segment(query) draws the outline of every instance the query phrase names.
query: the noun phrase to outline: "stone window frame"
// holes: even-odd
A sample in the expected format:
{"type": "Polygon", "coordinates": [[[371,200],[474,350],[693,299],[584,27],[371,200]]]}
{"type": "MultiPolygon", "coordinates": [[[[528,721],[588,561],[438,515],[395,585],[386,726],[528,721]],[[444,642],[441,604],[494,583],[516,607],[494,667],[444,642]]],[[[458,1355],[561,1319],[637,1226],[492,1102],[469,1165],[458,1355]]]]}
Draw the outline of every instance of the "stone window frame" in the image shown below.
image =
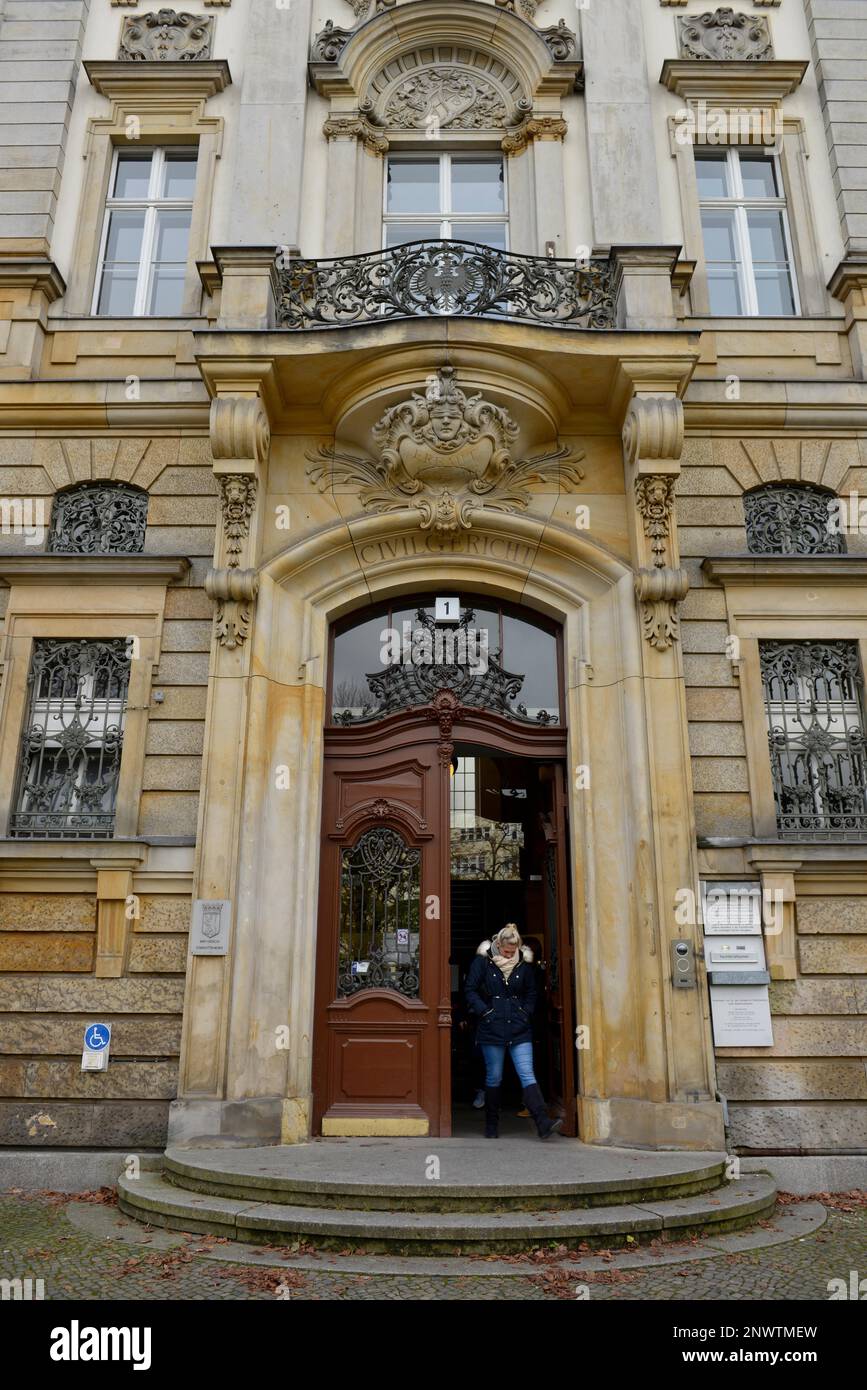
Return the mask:
{"type": "MultiPolygon", "coordinates": [[[[40,840],[41,844],[63,844],[65,857],[90,859],[98,842],[101,855],[110,857],[112,843],[137,837],[152,686],[161,656],[167,584],[184,576],[190,567],[186,558],[146,556],[77,557],[65,555],[8,556],[0,560],[0,576],[10,587],[2,645],[2,691],[0,695],[0,837],[8,837],[18,781],[21,742],[29,706],[29,680],[35,639],[138,639],[131,663],[112,839],[95,841],[65,838],[40,840]]],[[[33,842],[21,839],[15,842],[25,847],[33,842]]]]}
{"type": "MultiPolygon", "coordinates": [[[[141,64],[93,61],[84,65],[92,87],[111,102],[111,114],[88,119],[84,145],[85,168],[66,294],[63,304],[64,315],[108,321],[93,311],[107,201],[115,153],[118,148],[196,147],[197,169],[180,317],[198,317],[202,311],[204,290],[196,264],[209,259],[210,224],[217,162],[221,158],[224,118],[206,115],[207,100],[223,91],[231,80],[226,60],[214,62],[141,64]]],[[[146,316],[123,320],[138,325],[162,321],[159,316],[146,316]]]]}
{"type": "MultiPolygon", "coordinates": [[[[828,315],[829,299],[824,282],[807,180],[804,123],[801,118],[786,118],[782,121],[783,137],[777,144],[764,138],[749,141],[739,138],[730,143],[736,147],[759,146],[776,155],[785,197],[785,209],[792,254],[791,268],[795,282],[799,311],[785,318],[787,323],[796,324],[805,317],[828,315]]],[[[712,318],[710,307],[699,194],[694,155],[696,148],[718,149],[722,143],[697,139],[689,144],[677,140],[676,133],[679,123],[673,115],[669,120],[670,149],[676,161],[682,213],[684,258],[696,264],[687,292],[693,316],[712,318]]],[[[726,316],[725,321],[751,324],[764,321],[761,315],[726,316]]]]}
{"type": "Polygon", "coordinates": [[[867,558],[854,555],[806,557],[791,556],[767,557],[754,555],[707,558],[701,568],[711,582],[724,586],[728,637],[735,640],[732,662],[740,693],[754,836],[797,851],[804,860],[825,848],[827,840],[783,839],[779,837],[770,758],[768,754],[766,714],[759,653],[759,640],[796,641],[850,640],[858,643],[863,675],[867,678],[867,558]]]}

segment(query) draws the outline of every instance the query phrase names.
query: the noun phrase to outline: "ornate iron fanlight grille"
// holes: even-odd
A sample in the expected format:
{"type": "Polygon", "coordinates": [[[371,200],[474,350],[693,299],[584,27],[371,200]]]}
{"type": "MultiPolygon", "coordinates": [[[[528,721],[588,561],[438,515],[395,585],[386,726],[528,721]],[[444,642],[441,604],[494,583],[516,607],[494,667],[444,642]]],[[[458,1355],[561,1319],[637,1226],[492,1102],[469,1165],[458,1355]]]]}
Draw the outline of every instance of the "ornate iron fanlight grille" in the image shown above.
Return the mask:
{"type": "Polygon", "coordinates": [[[338,997],[348,997],[365,988],[387,988],[409,997],[420,996],[420,850],[411,848],[395,830],[382,826],[365,831],[353,849],[342,850],[340,890],[340,941],[337,989],[338,997]]]}
{"type": "Polygon", "coordinates": [[[809,485],[772,485],[744,495],[744,502],[748,550],[752,553],[771,555],[812,555],[845,553],[845,541],[842,532],[832,523],[837,501],[836,495],[809,485]]]}
{"type": "Polygon", "coordinates": [[[55,498],[47,549],[52,553],[96,555],[141,553],[144,548],[148,505],[148,493],[121,484],[86,482],[58,492],[55,498]]]}
{"type": "Polygon", "coordinates": [[[107,839],[113,832],[130,664],[124,639],[69,641],[42,638],[35,642],[29,684],[29,710],[22,741],[18,786],[9,830],[12,837],[32,839],[61,838],[107,839]]]}
{"type": "MultiPolygon", "coordinates": [[[[414,646],[409,659],[389,665],[381,672],[364,674],[373,700],[359,708],[335,710],[333,717],[336,724],[347,726],[371,721],[399,711],[429,706],[437,693],[443,689],[452,692],[462,706],[496,712],[517,722],[551,726],[559,724],[559,717],[543,707],[532,716],[525,705],[517,700],[525,679],[524,675],[506,671],[499,662],[499,652],[486,653],[486,670],[468,660],[425,660],[418,656],[414,646]]],[[[468,633],[475,619],[475,609],[464,608],[459,623],[445,635],[430,614],[420,607],[416,613],[417,631],[430,634],[430,652],[435,657],[437,637],[446,643],[453,634],[468,633]]],[[[459,650],[454,642],[451,650],[459,650]]]]}
{"type": "Polygon", "coordinates": [[[454,240],[423,240],[362,255],[325,260],[292,259],[280,269],[279,324],[288,329],[327,327],[429,315],[493,317],[592,329],[614,328],[615,312],[610,268],[607,260],[577,261],[517,255],[479,244],[454,240]]]}
{"type": "Polygon", "coordinates": [[[824,840],[862,839],[867,831],[867,749],[865,745],[862,696],[863,680],[857,645],[854,641],[809,642],[760,641],[759,649],[768,727],[768,739],[779,833],[782,838],[804,838],[824,840]]]}

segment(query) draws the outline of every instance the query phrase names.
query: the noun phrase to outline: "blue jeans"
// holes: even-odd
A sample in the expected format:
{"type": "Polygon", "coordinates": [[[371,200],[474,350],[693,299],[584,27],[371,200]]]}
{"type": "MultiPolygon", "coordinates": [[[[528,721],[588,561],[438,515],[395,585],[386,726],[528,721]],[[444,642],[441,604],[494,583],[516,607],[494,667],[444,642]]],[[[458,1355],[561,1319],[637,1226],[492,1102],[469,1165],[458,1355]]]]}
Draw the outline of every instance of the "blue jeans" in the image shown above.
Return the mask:
{"type": "MultiPolygon", "coordinates": [[[[533,1045],[531,1041],[527,1041],[509,1045],[510,1054],[522,1088],[536,1084],[533,1066],[533,1045]]],[[[491,1088],[498,1087],[502,1082],[506,1045],[481,1044],[486,1066],[486,1086],[491,1088]]]]}

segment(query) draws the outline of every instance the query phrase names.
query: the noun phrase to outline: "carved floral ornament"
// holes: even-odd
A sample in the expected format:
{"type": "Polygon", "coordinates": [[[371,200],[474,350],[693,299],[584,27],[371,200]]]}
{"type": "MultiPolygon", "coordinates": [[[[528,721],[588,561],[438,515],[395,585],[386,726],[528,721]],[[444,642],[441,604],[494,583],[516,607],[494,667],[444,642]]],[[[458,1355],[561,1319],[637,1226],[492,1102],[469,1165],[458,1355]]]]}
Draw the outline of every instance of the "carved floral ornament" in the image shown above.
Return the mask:
{"type": "Polygon", "coordinates": [[[768,19],[764,16],[754,16],[740,13],[728,6],[696,15],[678,17],[679,52],[682,58],[715,61],[766,61],[774,58],[768,19]]]}
{"type": "Polygon", "coordinates": [[[214,17],[166,8],[162,8],[155,12],[123,18],[118,57],[120,61],[136,62],[147,61],[204,61],[210,58],[213,39],[214,17]]]}
{"type": "Polygon", "coordinates": [[[323,491],[336,485],[357,486],[362,507],[372,513],[403,511],[420,513],[420,528],[443,534],[471,528],[473,514],[484,509],[513,514],[526,510],[531,499],[530,484],[549,483],[569,491],[585,476],[568,449],[562,445],[534,458],[515,461],[511,452],[519,429],[506,410],[484,399],[481,393],[469,395],[457,384],[455,368],[443,367],[429,380],[425,395],[418,393],[388,409],[371,431],[378,455],[365,457],[322,446],[307,475],[323,491]]]}

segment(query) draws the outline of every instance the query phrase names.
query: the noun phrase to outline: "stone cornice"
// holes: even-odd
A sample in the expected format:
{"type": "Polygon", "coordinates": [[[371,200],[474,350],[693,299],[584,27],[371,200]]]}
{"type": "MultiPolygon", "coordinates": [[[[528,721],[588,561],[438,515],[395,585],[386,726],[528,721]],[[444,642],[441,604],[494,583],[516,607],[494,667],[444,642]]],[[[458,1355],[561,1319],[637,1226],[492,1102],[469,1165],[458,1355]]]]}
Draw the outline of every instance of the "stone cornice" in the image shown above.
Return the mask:
{"type": "Polygon", "coordinates": [[[66,289],[65,280],[53,261],[43,257],[21,255],[5,256],[0,251],[0,289],[9,288],[21,288],[42,291],[49,304],[62,297],[66,289]]]}
{"type": "Polygon", "coordinates": [[[867,555],[790,556],[769,557],[752,555],[710,556],[702,561],[702,571],[710,580],[726,585],[746,584],[757,585],[783,584],[797,586],[807,583],[819,583],[855,585],[863,586],[867,580],[867,555]]]}
{"type": "Polygon", "coordinates": [[[867,256],[861,255],[847,257],[839,263],[829,281],[827,287],[830,294],[837,299],[843,301],[854,291],[864,292],[867,288],[867,256]]]}
{"type": "Polygon", "coordinates": [[[697,61],[693,59],[667,59],[663,65],[659,81],[669,90],[687,100],[703,100],[723,106],[768,104],[775,105],[798,88],[809,66],[807,60],[739,61],[697,61]]]}
{"type": "Polygon", "coordinates": [[[8,584],[31,584],[62,583],[77,587],[83,584],[145,584],[164,585],[184,577],[190,569],[190,560],[183,556],[136,555],[96,556],[81,556],[62,554],[31,553],[27,554],[0,555],[0,579],[8,584]]]}
{"type": "Polygon", "coordinates": [[[98,93],[112,100],[128,99],[139,95],[151,98],[156,94],[197,101],[212,97],[232,83],[228,62],[224,59],[195,62],[170,62],[136,63],[101,60],[87,60],[83,66],[91,84],[98,93]]]}

